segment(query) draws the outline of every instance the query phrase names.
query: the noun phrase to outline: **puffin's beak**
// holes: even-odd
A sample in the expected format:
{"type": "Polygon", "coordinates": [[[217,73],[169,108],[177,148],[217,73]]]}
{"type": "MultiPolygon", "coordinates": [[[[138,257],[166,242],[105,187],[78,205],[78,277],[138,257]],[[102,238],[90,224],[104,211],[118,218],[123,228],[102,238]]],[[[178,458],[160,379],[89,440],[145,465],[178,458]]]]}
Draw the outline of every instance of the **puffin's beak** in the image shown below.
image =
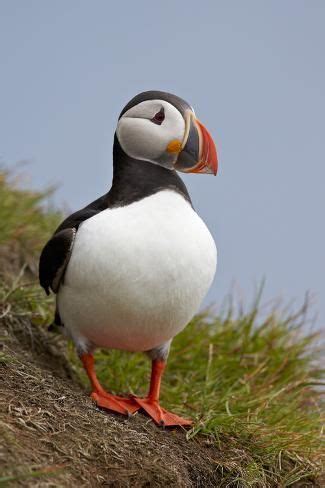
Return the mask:
{"type": "Polygon", "coordinates": [[[193,112],[189,112],[186,121],[185,142],[174,166],[176,170],[187,173],[196,173],[217,174],[218,166],[217,152],[215,144],[209,132],[201,122],[195,118],[193,112]]]}

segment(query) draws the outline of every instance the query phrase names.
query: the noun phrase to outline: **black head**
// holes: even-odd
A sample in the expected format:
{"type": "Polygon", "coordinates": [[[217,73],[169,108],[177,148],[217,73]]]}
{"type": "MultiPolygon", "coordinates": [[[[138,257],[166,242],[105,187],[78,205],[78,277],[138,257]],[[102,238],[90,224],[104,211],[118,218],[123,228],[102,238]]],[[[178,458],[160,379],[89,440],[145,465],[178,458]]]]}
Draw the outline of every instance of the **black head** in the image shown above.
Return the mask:
{"type": "Polygon", "coordinates": [[[116,136],[123,151],[130,157],[136,160],[145,161],[171,170],[175,169],[182,172],[209,173],[217,174],[217,155],[215,145],[206,128],[197,120],[192,107],[186,101],[175,95],[159,91],[146,91],[135,96],[123,109],[120,115],[116,131],[116,136]]]}

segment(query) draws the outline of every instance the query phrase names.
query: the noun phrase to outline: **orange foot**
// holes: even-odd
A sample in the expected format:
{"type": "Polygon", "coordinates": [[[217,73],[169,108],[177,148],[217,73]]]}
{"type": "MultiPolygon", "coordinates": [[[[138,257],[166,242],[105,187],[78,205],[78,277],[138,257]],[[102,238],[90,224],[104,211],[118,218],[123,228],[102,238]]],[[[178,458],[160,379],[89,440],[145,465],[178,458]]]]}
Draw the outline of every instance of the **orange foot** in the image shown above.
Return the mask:
{"type": "Polygon", "coordinates": [[[160,406],[158,402],[149,398],[144,399],[136,397],[131,397],[158,425],[163,426],[191,426],[193,422],[191,420],[183,418],[166,410],[160,406]]]}
{"type": "Polygon", "coordinates": [[[128,398],[121,397],[105,392],[97,392],[95,391],[91,393],[91,397],[96,403],[98,407],[107,409],[127,416],[131,415],[137,411],[140,407],[132,398],[128,399],[128,398]]]}

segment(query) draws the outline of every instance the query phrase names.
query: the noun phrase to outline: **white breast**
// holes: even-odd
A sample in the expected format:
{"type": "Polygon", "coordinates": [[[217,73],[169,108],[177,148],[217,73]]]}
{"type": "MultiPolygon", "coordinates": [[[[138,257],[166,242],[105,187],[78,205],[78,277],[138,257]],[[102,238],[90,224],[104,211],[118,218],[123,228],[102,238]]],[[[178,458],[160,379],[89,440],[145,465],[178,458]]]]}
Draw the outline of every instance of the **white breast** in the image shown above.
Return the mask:
{"type": "Polygon", "coordinates": [[[214,241],[205,224],[181,195],[173,191],[165,190],[127,206],[105,210],[83,223],[78,231],[63,285],[61,285],[58,296],[59,311],[65,325],[75,341],[90,340],[97,346],[138,351],[145,351],[164,343],[183,329],[197,311],[213,280],[216,266],[216,250],[214,241]]]}

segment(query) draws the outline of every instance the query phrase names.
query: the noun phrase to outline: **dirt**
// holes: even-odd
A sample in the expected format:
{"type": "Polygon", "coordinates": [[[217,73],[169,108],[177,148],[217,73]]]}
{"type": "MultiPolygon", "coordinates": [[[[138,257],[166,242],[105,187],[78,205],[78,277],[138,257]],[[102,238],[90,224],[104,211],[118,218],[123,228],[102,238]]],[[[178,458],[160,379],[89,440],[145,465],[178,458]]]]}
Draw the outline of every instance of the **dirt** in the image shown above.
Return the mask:
{"type": "Polygon", "coordinates": [[[181,429],[165,430],[155,426],[150,420],[139,414],[127,419],[98,410],[88,396],[66,358],[61,338],[18,318],[5,319],[1,321],[0,332],[1,351],[0,362],[0,476],[13,476],[10,486],[39,487],[109,486],[116,487],[200,487],[221,486],[221,456],[217,448],[204,438],[187,440],[185,431],[181,429]]]}

